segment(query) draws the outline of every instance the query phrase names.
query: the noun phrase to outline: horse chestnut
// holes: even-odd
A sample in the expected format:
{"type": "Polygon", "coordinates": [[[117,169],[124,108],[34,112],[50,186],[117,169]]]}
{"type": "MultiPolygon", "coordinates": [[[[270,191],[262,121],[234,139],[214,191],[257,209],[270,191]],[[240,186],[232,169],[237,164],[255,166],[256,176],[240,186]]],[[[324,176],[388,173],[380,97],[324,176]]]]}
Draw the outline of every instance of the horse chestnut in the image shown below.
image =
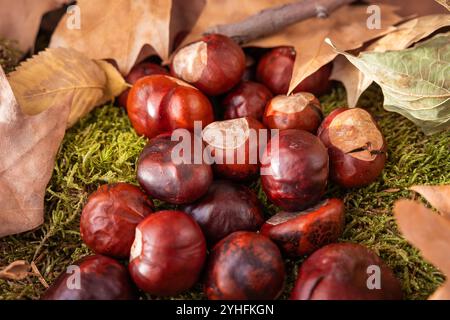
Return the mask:
{"type": "Polygon", "coordinates": [[[221,177],[233,180],[247,180],[257,177],[260,165],[259,156],[259,151],[262,150],[267,142],[267,132],[263,125],[256,119],[249,117],[234,119],[214,122],[207,126],[203,131],[203,139],[207,145],[206,147],[209,153],[215,162],[213,167],[216,174],[221,177]],[[260,132],[261,129],[265,130],[260,132]]]}
{"type": "Polygon", "coordinates": [[[191,215],[201,227],[208,242],[215,243],[226,236],[236,231],[246,230],[251,231],[257,231],[264,222],[264,217],[261,205],[255,193],[250,189],[245,186],[226,181],[214,181],[206,195],[195,203],[185,207],[184,211],[191,215]]]}
{"type": "Polygon", "coordinates": [[[325,118],[318,131],[318,136],[328,149],[330,160],[330,175],[333,181],[342,186],[348,188],[365,186],[375,181],[382,171],[385,165],[387,148],[385,140],[376,122],[370,114],[366,110],[358,108],[349,109],[347,108],[338,108],[325,118]]]}
{"type": "Polygon", "coordinates": [[[289,96],[283,95],[277,96],[270,100],[265,110],[263,124],[269,128],[274,128],[282,130],[289,129],[301,129],[315,134],[322,120],[322,110],[319,100],[313,95],[306,92],[300,92],[289,96]]]}
{"type": "Polygon", "coordinates": [[[286,255],[293,257],[301,256],[309,254],[321,247],[330,243],[336,242],[343,232],[345,220],[344,211],[344,205],[342,200],[334,198],[324,201],[316,206],[300,212],[279,212],[266,221],[261,230],[261,234],[266,235],[275,242],[286,255]]]}
{"type": "Polygon", "coordinates": [[[272,98],[272,93],[263,85],[255,82],[245,81],[229,92],[222,102],[222,106],[224,109],[224,119],[232,119],[244,117],[252,117],[261,122],[267,102],[272,98]]]}
{"type": "Polygon", "coordinates": [[[327,186],[328,170],[328,157],[327,150],[319,139],[310,133],[302,130],[290,129],[282,131],[276,136],[270,140],[264,153],[261,160],[261,181],[263,189],[270,201],[285,210],[290,211],[302,210],[315,204],[323,194],[327,186]]]}
{"type": "Polygon", "coordinates": [[[137,226],[136,237],[131,250],[129,268],[132,278],[139,288],[148,293],[162,296],[175,295],[190,288],[198,279],[206,257],[206,242],[201,230],[193,218],[181,211],[160,211],[149,216],[137,226]]]}
{"type": "Polygon", "coordinates": [[[176,150],[181,142],[171,140],[171,136],[177,135],[182,129],[174,130],[172,134],[164,134],[151,139],[140,155],[137,166],[137,178],[139,183],[145,191],[148,194],[155,198],[174,204],[183,204],[195,201],[206,193],[213,179],[213,173],[210,165],[203,161],[195,164],[193,144],[197,144],[201,146],[200,152],[203,152],[203,143],[200,137],[190,134],[186,137],[180,134],[183,139],[189,139],[187,146],[189,146],[192,151],[180,149],[178,153],[176,150]],[[174,158],[179,156],[179,160],[174,158]]]}
{"type": "Polygon", "coordinates": [[[171,65],[171,71],[173,75],[195,86],[208,95],[218,95],[226,92],[236,85],[240,81],[245,69],[246,65],[245,55],[242,49],[232,40],[225,36],[217,34],[209,34],[197,41],[181,48],[174,54],[171,65]]]}
{"type": "MultiPolygon", "coordinates": [[[[260,60],[257,67],[257,77],[258,81],[264,84],[275,94],[287,94],[292,76],[296,53],[294,47],[285,46],[275,48],[265,54],[260,60]]],[[[330,86],[329,78],[331,74],[332,68],[331,63],[323,66],[318,70],[303,80],[294,90],[294,92],[310,92],[317,96],[324,94],[329,90],[330,86]]]]}
{"type": "Polygon", "coordinates": [[[208,298],[212,300],[266,300],[278,298],[284,286],[285,273],[284,264],[279,250],[273,242],[264,236],[255,233],[243,231],[239,231],[232,234],[218,242],[211,252],[206,272],[206,278],[204,286],[204,290],[208,298]]]}
{"type": "Polygon", "coordinates": [[[68,270],[60,275],[41,297],[42,300],[131,300],[137,298],[137,291],[132,283],[126,268],[114,259],[99,255],[92,255],[84,258],[78,261],[72,266],[72,270],[68,270]],[[76,279],[80,279],[78,283],[76,279]],[[78,272],[78,274],[73,273],[78,272]]]}
{"type": "Polygon", "coordinates": [[[291,295],[291,299],[298,300],[397,300],[402,299],[402,292],[400,283],[391,270],[377,255],[362,245],[350,243],[329,244],[315,252],[308,258],[303,263],[299,269],[297,281],[291,295]]]}
{"type": "Polygon", "coordinates": [[[90,195],[87,202],[82,211],[80,222],[80,231],[81,237],[85,244],[92,249],[96,253],[118,258],[127,258],[135,235],[135,228],[140,221],[153,212],[154,207],[153,203],[138,187],[125,183],[119,183],[110,185],[103,185],[95,192],[90,195]]]}
{"type": "Polygon", "coordinates": [[[183,128],[193,131],[194,127],[194,121],[201,121],[203,126],[205,126],[214,120],[212,107],[207,97],[202,94],[199,90],[180,80],[164,75],[151,75],[140,79],[134,84],[129,93],[127,104],[128,115],[134,128],[139,135],[144,135],[150,139],[161,133],[168,132],[178,128],[183,128]]]}

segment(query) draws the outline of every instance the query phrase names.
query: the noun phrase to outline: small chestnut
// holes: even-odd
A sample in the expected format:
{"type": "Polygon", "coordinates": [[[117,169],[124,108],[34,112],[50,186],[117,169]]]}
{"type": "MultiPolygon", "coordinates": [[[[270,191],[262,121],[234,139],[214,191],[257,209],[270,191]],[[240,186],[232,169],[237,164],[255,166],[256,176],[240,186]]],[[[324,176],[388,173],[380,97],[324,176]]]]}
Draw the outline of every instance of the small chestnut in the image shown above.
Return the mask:
{"type": "Polygon", "coordinates": [[[300,92],[288,96],[284,95],[280,95],[275,97],[268,103],[264,113],[263,124],[269,128],[282,130],[289,129],[301,129],[315,134],[322,120],[322,110],[319,100],[313,95],[306,92],[300,92]]]}
{"type": "Polygon", "coordinates": [[[171,74],[195,86],[208,95],[218,95],[226,92],[236,85],[242,78],[246,64],[245,55],[240,46],[231,39],[225,36],[217,34],[210,34],[204,36],[199,40],[179,49],[174,54],[171,65],[171,74]]]}
{"type": "Polygon", "coordinates": [[[134,128],[139,135],[144,135],[149,138],[153,138],[159,134],[172,131],[178,128],[184,128],[193,131],[194,127],[194,121],[201,121],[202,125],[205,126],[214,121],[213,109],[207,97],[197,89],[182,81],[166,75],[151,75],[140,79],[134,84],[129,93],[127,104],[128,115],[134,128]]]}
{"type": "Polygon", "coordinates": [[[250,117],[213,122],[203,129],[203,139],[205,142],[208,153],[215,162],[213,168],[216,174],[220,177],[228,179],[240,181],[253,179],[258,175],[260,164],[259,158],[260,150],[264,149],[267,142],[267,131],[263,125],[255,119],[250,117]]]}
{"type": "Polygon", "coordinates": [[[222,102],[222,106],[224,109],[224,120],[232,119],[244,117],[252,117],[261,122],[267,102],[272,98],[272,93],[263,85],[255,82],[245,81],[240,84],[231,91],[227,95],[222,102]]]}
{"type": "Polygon", "coordinates": [[[311,253],[321,247],[330,243],[336,242],[343,232],[345,220],[344,211],[344,205],[342,200],[334,198],[324,201],[313,207],[303,211],[298,212],[279,212],[266,221],[261,230],[261,234],[267,236],[279,246],[283,253],[291,257],[303,256],[311,253]]]}
{"type": "Polygon", "coordinates": [[[296,300],[398,300],[402,299],[402,294],[401,285],[391,269],[374,253],[365,247],[359,244],[349,243],[337,243],[328,245],[318,250],[305,260],[299,268],[297,281],[291,295],[291,299],[296,300]]]}
{"type": "Polygon", "coordinates": [[[264,218],[261,205],[255,193],[250,189],[242,185],[226,181],[215,181],[210,187],[206,195],[194,203],[186,206],[183,210],[192,216],[201,227],[208,242],[213,244],[228,235],[236,231],[246,230],[249,231],[257,231],[264,222],[264,218]]]}
{"type": "MultiPolygon", "coordinates": [[[[129,73],[125,78],[127,83],[133,85],[139,79],[149,75],[158,74],[164,74],[168,75],[169,73],[165,68],[157,64],[149,62],[141,62],[133,67],[129,73]]],[[[127,101],[129,92],[129,88],[118,97],[118,101],[119,105],[126,108],[127,101]]]]}
{"type": "Polygon", "coordinates": [[[126,267],[125,267],[115,260],[111,258],[99,255],[92,255],[81,259],[73,264],[70,269],[60,275],[41,297],[41,300],[132,300],[137,298],[137,291],[135,287],[132,283],[126,267]]]}
{"type": "Polygon", "coordinates": [[[151,139],[140,155],[137,166],[137,178],[139,183],[146,193],[155,198],[174,204],[184,204],[193,202],[202,196],[206,193],[213,179],[212,167],[204,161],[195,164],[194,154],[195,150],[192,146],[196,144],[200,145],[199,153],[203,153],[203,143],[200,137],[190,134],[186,137],[182,134],[183,129],[178,129],[169,134],[163,134],[151,139]],[[172,141],[172,136],[177,136],[179,132],[182,139],[189,139],[188,146],[190,145],[191,152],[185,150],[175,151],[182,142],[172,141]]]}
{"type": "Polygon", "coordinates": [[[147,216],[153,212],[154,206],[152,201],[137,187],[127,183],[119,183],[110,185],[103,185],[96,191],[90,195],[86,204],[83,209],[80,220],[80,231],[81,237],[85,244],[95,252],[101,254],[117,258],[127,258],[135,235],[135,227],[147,216]]]}
{"type": "Polygon", "coordinates": [[[206,241],[199,226],[192,217],[182,211],[160,211],[149,216],[136,227],[136,237],[131,250],[129,268],[130,273],[133,280],[139,288],[148,293],[160,296],[176,295],[193,286],[198,279],[206,258],[206,241]]]}
{"type": "Polygon", "coordinates": [[[347,109],[349,108],[338,108],[328,115],[321,125],[318,131],[318,136],[327,148],[330,159],[330,176],[332,180],[341,186],[348,188],[365,186],[375,181],[382,171],[385,166],[387,145],[383,136],[375,120],[366,110],[359,108],[347,109]]]}
{"type": "Polygon", "coordinates": [[[204,288],[205,293],[210,300],[265,300],[276,299],[282,291],[284,286],[285,272],[284,263],[282,259],[280,251],[272,241],[266,237],[255,233],[244,231],[240,231],[231,234],[215,245],[210,255],[206,271],[206,276],[204,288]]]}
{"type": "Polygon", "coordinates": [[[261,160],[261,181],[263,190],[271,202],[287,211],[292,211],[303,210],[317,203],[325,191],[327,185],[328,173],[328,157],[327,150],[319,139],[311,133],[302,130],[292,129],[288,129],[279,132],[279,134],[270,140],[264,153],[261,160]]]}

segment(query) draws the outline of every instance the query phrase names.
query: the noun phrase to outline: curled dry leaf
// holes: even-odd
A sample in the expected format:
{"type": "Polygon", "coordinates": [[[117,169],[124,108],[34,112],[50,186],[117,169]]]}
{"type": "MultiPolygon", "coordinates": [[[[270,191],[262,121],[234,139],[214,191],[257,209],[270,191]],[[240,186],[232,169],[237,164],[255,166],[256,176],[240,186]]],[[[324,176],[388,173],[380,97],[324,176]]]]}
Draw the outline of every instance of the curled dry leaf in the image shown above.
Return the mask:
{"type": "Polygon", "coordinates": [[[22,280],[29,276],[31,267],[26,261],[22,260],[18,260],[13,262],[7,266],[3,268],[0,268],[0,279],[7,280],[22,280]]]}
{"type": "Polygon", "coordinates": [[[95,62],[104,72],[106,76],[106,84],[104,89],[103,96],[97,103],[97,105],[101,105],[107,102],[112,100],[119,95],[128,88],[128,86],[125,80],[117,69],[110,63],[106,61],[102,60],[97,60],[93,62],[95,62]]]}
{"type": "Polygon", "coordinates": [[[444,215],[450,218],[450,185],[439,185],[435,186],[414,186],[410,188],[412,190],[418,193],[424,197],[431,205],[444,215]]]}

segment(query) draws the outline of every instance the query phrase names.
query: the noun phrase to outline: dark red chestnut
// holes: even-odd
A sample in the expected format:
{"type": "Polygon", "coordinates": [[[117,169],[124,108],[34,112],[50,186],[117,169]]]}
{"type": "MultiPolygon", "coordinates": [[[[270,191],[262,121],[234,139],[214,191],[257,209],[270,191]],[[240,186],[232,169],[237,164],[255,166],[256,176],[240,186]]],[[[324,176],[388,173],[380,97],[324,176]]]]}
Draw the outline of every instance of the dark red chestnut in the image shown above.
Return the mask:
{"type": "Polygon", "coordinates": [[[345,220],[344,211],[344,205],[342,200],[334,198],[324,201],[313,207],[303,211],[291,212],[280,212],[270,218],[263,226],[261,230],[261,234],[266,235],[275,242],[286,255],[293,257],[301,256],[309,254],[321,247],[330,243],[336,242],[343,232],[345,220]]]}
{"type": "Polygon", "coordinates": [[[190,288],[198,279],[206,257],[206,242],[201,230],[193,218],[181,211],[160,211],[149,216],[136,227],[136,238],[131,249],[129,269],[132,278],[139,288],[148,293],[162,296],[175,295],[190,288]]]}
{"type": "Polygon", "coordinates": [[[264,222],[264,217],[261,205],[255,193],[250,189],[245,186],[226,181],[215,181],[210,187],[206,195],[195,203],[185,207],[184,211],[190,214],[195,219],[202,229],[208,242],[213,244],[228,235],[236,231],[246,230],[249,231],[257,231],[264,222]]]}
{"type": "Polygon", "coordinates": [[[284,285],[285,273],[284,264],[280,253],[276,245],[266,237],[255,233],[243,231],[233,233],[221,240],[214,248],[211,252],[206,272],[206,278],[204,286],[205,293],[210,300],[265,300],[276,299],[282,291],[284,285]]]}
{"type": "Polygon", "coordinates": [[[264,150],[267,139],[267,131],[261,123],[255,119],[250,117],[249,117],[214,122],[207,126],[203,131],[203,140],[205,141],[208,153],[215,162],[213,167],[216,174],[220,177],[239,181],[252,179],[258,175],[260,164],[259,158],[260,150],[264,150]]]}
{"type": "Polygon", "coordinates": [[[308,258],[303,263],[299,269],[297,281],[295,286],[291,294],[291,299],[298,300],[397,300],[402,299],[402,292],[400,283],[390,268],[374,253],[362,245],[350,243],[341,243],[337,244],[331,244],[324,247],[315,252],[308,258]]]}
{"type": "Polygon", "coordinates": [[[195,86],[208,95],[218,95],[226,92],[236,85],[241,79],[246,65],[245,55],[242,49],[232,40],[226,36],[215,34],[208,34],[199,40],[180,49],[174,54],[171,65],[171,73],[175,76],[195,86]]]}
{"type": "Polygon", "coordinates": [[[261,179],[262,187],[269,200],[286,211],[295,211],[305,209],[315,204],[322,196],[327,186],[328,170],[328,157],[327,150],[319,139],[310,133],[302,130],[290,129],[282,131],[270,140],[262,157],[261,163],[261,179]]]}
{"type": "MultiPolygon", "coordinates": [[[[259,61],[257,69],[257,80],[265,85],[275,94],[287,94],[292,75],[296,54],[294,47],[282,46],[271,50],[264,55],[259,61]]],[[[330,86],[329,78],[331,74],[332,67],[331,64],[327,64],[311,75],[303,80],[294,90],[294,92],[310,92],[317,96],[324,94],[329,90],[330,86]]]]}
{"type": "Polygon", "coordinates": [[[183,135],[183,129],[178,129],[169,134],[164,134],[150,140],[148,144],[144,149],[140,156],[137,166],[137,178],[139,183],[145,191],[148,194],[155,198],[174,204],[183,204],[190,203],[198,199],[206,193],[213,179],[213,173],[210,165],[201,158],[203,151],[203,143],[200,137],[198,137],[186,131],[187,135],[183,135]],[[188,140],[186,141],[171,141],[172,136],[188,140]],[[200,153],[200,161],[195,162],[195,152],[200,153]],[[185,149],[178,149],[181,143],[187,144],[185,149]],[[194,143],[201,147],[196,152],[194,143]]]}
{"type": "Polygon", "coordinates": [[[278,129],[282,130],[289,129],[301,129],[315,134],[322,120],[322,110],[319,100],[313,95],[306,92],[301,92],[289,96],[283,95],[277,96],[270,100],[265,110],[263,121],[264,125],[272,129],[278,129]]]}
{"type": "Polygon", "coordinates": [[[118,258],[127,258],[135,236],[135,229],[138,223],[142,221],[145,217],[152,213],[154,208],[153,202],[137,187],[127,183],[118,183],[110,185],[103,185],[96,191],[90,195],[86,204],[83,209],[80,221],[80,231],[81,237],[85,244],[96,253],[118,258]]]}
{"type": "Polygon", "coordinates": [[[99,255],[93,255],[84,258],[76,262],[68,268],[66,272],[62,273],[40,298],[43,300],[131,300],[137,298],[137,291],[130,278],[127,269],[117,261],[111,258],[99,255]]]}
{"type": "MultiPolygon", "coordinates": [[[[129,73],[125,78],[126,82],[132,85],[136,83],[136,81],[146,76],[157,74],[164,74],[166,75],[170,73],[163,67],[154,63],[148,62],[143,62],[134,66],[129,73]]],[[[119,105],[126,108],[127,101],[129,92],[129,88],[118,97],[118,101],[119,105]]]]}
{"type": "Polygon", "coordinates": [[[328,153],[330,158],[330,175],[333,181],[342,186],[348,188],[365,186],[375,181],[382,171],[385,166],[387,145],[383,136],[376,122],[369,112],[363,109],[357,108],[350,109],[346,108],[338,108],[325,118],[318,131],[318,136],[328,149],[328,153]]]}
{"type": "Polygon", "coordinates": [[[138,80],[130,90],[127,105],[127,110],[131,123],[138,134],[152,138],[161,133],[168,132],[178,128],[184,128],[192,131],[194,128],[194,121],[201,121],[202,125],[206,126],[214,120],[212,107],[207,97],[202,94],[199,90],[180,80],[164,75],[151,75],[138,80]]]}
{"type": "Polygon", "coordinates": [[[245,81],[236,87],[226,96],[222,102],[222,106],[225,110],[224,115],[224,119],[232,119],[244,117],[252,117],[261,122],[267,102],[272,98],[272,93],[263,85],[255,82],[245,81]]]}

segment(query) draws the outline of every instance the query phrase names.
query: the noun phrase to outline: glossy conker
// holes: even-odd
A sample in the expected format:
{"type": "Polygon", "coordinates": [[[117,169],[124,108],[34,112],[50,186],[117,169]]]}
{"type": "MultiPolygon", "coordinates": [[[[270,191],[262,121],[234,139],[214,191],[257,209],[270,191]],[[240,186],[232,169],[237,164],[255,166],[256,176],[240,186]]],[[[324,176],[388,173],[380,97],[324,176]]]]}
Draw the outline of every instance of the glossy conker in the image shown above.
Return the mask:
{"type": "Polygon", "coordinates": [[[129,93],[127,104],[128,115],[134,128],[139,135],[144,135],[149,138],[153,138],[159,134],[172,131],[178,128],[184,128],[193,131],[194,127],[194,121],[201,121],[202,126],[206,126],[214,120],[212,107],[207,97],[202,94],[199,90],[182,81],[166,75],[151,75],[140,79],[134,84],[129,93]]]}
{"type": "Polygon", "coordinates": [[[401,284],[392,271],[377,255],[362,245],[350,243],[337,243],[328,245],[318,250],[303,262],[299,269],[296,284],[291,294],[291,299],[298,300],[397,300],[402,299],[402,295],[401,284]],[[374,279],[379,281],[378,287],[374,279]]]}
{"type": "Polygon", "coordinates": [[[147,216],[153,212],[154,206],[152,201],[137,187],[127,183],[116,183],[118,184],[104,185],[90,195],[86,204],[83,209],[80,220],[80,231],[81,237],[85,244],[96,253],[118,258],[127,258],[135,235],[135,227],[147,216]]]}
{"type": "Polygon", "coordinates": [[[282,130],[289,129],[301,129],[315,134],[322,120],[322,110],[319,100],[313,95],[306,92],[300,92],[288,96],[284,95],[277,96],[270,100],[265,109],[263,121],[264,125],[272,129],[278,129],[282,130]]]}
{"type": "Polygon", "coordinates": [[[264,217],[261,205],[255,193],[250,189],[242,185],[226,181],[215,181],[210,187],[206,195],[191,205],[187,205],[183,210],[192,216],[201,227],[208,242],[213,244],[228,235],[236,231],[246,230],[249,231],[257,231],[264,222],[264,217]]]}
{"type": "Polygon", "coordinates": [[[375,120],[366,110],[359,108],[347,109],[349,108],[338,108],[325,118],[318,131],[318,136],[327,148],[330,159],[330,176],[333,181],[342,186],[348,188],[365,186],[375,181],[382,171],[385,166],[387,145],[383,136],[375,120]]]}
{"type": "Polygon", "coordinates": [[[218,95],[226,92],[236,85],[242,78],[246,64],[245,55],[241,47],[228,37],[217,34],[210,34],[204,36],[199,40],[179,49],[174,54],[171,65],[171,73],[175,76],[195,86],[208,95],[218,95]]]}
{"type": "Polygon", "coordinates": [[[172,141],[171,137],[176,135],[182,129],[178,129],[170,134],[163,134],[151,139],[140,155],[137,166],[137,178],[139,183],[146,193],[155,198],[174,204],[185,204],[195,201],[206,193],[213,179],[213,173],[210,165],[204,161],[195,164],[194,151],[195,153],[194,143],[201,146],[198,152],[203,153],[203,143],[200,137],[197,138],[193,133],[185,137],[180,134],[184,139],[189,139],[190,151],[184,150],[176,151],[176,149],[182,141],[172,141]],[[176,160],[174,157],[180,157],[176,160]]]}
{"type": "Polygon", "coordinates": [[[139,288],[148,293],[161,296],[175,295],[190,288],[198,279],[206,257],[206,241],[199,226],[192,217],[182,211],[160,211],[149,216],[137,226],[135,240],[132,247],[130,257],[129,270],[133,280],[139,288]]]}
{"type": "Polygon", "coordinates": [[[137,298],[137,291],[130,278],[126,267],[122,265],[114,259],[100,255],[92,255],[75,262],[67,272],[62,273],[44,293],[41,297],[42,300],[131,300],[137,298]]]}
{"type": "Polygon", "coordinates": [[[227,94],[227,95],[222,102],[222,106],[224,109],[224,120],[232,119],[244,117],[252,117],[261,122],[267,102],[272,98],[272,93],[263,85],[255,82],[245,81],[240,84],[227,94]]]}
{"type": "Polygon", "coordinates": [[[213,300],[263,300],[276,299],[282,291],[284,285],[285,273],[284,263],[278,248],[271,240],[264,236],[255,233],[244,231],[240,231],[231,234],[216,244],[210,255],[207,267],[204,288],[205,293],[208,299],[213,300]]]}
{"type": "Polygon", "coordinates": [[[336,242],[343,232],[345,220],[344,211],[344,205],[342,200],[334,198],[324,201],[311,208],[303,211],[289,212],[279,212],[266,221],[261,230],[261,234],[268,236],[271,239],[279,246],[282,252],[291,257],[303,256],[311,253],[321,247],[330,243],[336,242]]]}

